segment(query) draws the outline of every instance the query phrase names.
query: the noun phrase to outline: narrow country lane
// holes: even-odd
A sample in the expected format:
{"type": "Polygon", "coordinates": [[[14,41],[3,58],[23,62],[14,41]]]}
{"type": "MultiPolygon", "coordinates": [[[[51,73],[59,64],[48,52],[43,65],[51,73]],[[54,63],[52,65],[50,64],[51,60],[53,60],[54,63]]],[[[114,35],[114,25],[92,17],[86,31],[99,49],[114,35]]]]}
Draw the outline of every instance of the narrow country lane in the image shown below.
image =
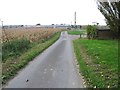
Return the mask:
{"type": "Polygon", "coordinates": [[[66,31],[62,32],[60,37],[58,41],[54,43],[54,44],[47,49],[41,54],[38,56],[32,61],[22,70],[16,76],[16,77],[9,81],[5,88],[83,88],[83,81],[78,72],[76,67],[74,54],[71,40],[66,31]]]}

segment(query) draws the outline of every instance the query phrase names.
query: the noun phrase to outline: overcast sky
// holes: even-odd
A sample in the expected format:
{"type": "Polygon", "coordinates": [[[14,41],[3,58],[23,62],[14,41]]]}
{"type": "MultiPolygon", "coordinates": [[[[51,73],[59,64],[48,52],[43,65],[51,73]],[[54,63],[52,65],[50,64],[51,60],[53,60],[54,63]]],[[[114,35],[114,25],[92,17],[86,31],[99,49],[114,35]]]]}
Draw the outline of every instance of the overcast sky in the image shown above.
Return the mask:
{"type": "Polygon", "coordinates": [[[4,24],[9,25],[21,24],[26,25],[34,25],[38,23],[43,24],[41,25],[56,24],[74,24],[74,14],[75,10],[77,14],[77,24],[85,25],[90,24],[92,24],[92,22],[98,22],[102,25],[106,24],[105,23],[103,15],[101,14],[97,8],[97,6],[95,2],[95,0],[0,0],[0,19],[4,21],[4,24]]]}

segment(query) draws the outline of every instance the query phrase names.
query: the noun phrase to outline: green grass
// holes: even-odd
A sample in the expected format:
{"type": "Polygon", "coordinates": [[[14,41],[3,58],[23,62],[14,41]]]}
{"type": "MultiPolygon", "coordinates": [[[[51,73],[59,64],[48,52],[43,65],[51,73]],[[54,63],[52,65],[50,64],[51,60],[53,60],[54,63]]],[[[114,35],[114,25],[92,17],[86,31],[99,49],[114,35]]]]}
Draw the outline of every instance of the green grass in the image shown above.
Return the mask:
{"type": "Polygon", "coordinates": [[[8,58],[13,57],[14,58],[19,56],[28,49],[30,48],[30,41],[26,39],[22,38],[22,39],[12,41],[3,43],[2,46],[2,61],[5,62],[8,58]]]}
{"type": "Polygon", "coordinates": [[[78,39],[73,41],[74,45],[74,47],[78,62],[80,66],[80,70],[82,74],[85,78],[86,83],[88,87],[94,87],[103,88],[114,87],[118,87],[118,43],[117,41],[109,40],[82,40],[78,39]]]}
{"type": "Polygon", "coordinates": [[[87,31],[85,30],[79,30],[76,29],[68,31],[68,34],[73,35],[78,35],[83,34],[87,31]]]}
{"type": "Polygon", "coordinates": [[[3,68],[2,73],[2,80],[3,78],[2,83],[4,84],[11,78],[17,74],[17,73],[21,68],[25,67],[28,63],[28,62],[32,60],[38,55],[51,45],[59,38],[60,34],[61,33],[58,33],[56,34],[48,40],[44,41],[44,43],[37,43],[34,45],[33,46],[33,47],[29,49],[19,57],[15,59],[8,58],[10,59],[6,60],[5,64],[4,62],[2,66],[3,67],[2,70],[3,68]]]}

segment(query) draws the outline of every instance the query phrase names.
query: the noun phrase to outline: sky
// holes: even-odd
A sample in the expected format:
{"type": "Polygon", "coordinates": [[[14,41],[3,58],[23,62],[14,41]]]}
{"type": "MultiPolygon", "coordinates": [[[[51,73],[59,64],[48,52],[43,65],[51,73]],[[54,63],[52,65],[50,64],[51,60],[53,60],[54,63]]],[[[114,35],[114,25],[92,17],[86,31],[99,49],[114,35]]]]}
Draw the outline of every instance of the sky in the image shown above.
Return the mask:
{"type": "Polygon", "coordinates": [[[76,10],[76,14],[77,22],[76,20],[77,25],[83,25],[94,24],[91,22],[97,22],[101,25],[105,25],[105,22],[104,17],[100,12],[97,7],[95,0],[0,0],[0,19],[3,21],[4,25],[34,25],[38,23],[39,23],[42,25],[60,24],[74,24],[74,14],[76,10]]]}

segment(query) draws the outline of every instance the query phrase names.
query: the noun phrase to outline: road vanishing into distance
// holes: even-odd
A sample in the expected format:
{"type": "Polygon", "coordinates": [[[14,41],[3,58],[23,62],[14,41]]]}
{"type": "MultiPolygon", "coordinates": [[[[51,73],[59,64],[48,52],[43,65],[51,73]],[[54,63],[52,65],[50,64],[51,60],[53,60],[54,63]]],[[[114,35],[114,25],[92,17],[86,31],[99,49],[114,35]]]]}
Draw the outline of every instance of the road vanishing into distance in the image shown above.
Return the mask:
{"type": "Polygon", "coordinates": [[[63,33],[62,31],[60,38],[51,46],[42,53],[39,55],[25,67],[25,68],[18,72],[18,75],[17,75],[4,86],[4,88],[82,88],[84,87],[83,82],[82,76],[79,73],[76,66],[75,57],[72,44],[72,37],[69,37],[69,36],[65,30],[63,33]]]}

